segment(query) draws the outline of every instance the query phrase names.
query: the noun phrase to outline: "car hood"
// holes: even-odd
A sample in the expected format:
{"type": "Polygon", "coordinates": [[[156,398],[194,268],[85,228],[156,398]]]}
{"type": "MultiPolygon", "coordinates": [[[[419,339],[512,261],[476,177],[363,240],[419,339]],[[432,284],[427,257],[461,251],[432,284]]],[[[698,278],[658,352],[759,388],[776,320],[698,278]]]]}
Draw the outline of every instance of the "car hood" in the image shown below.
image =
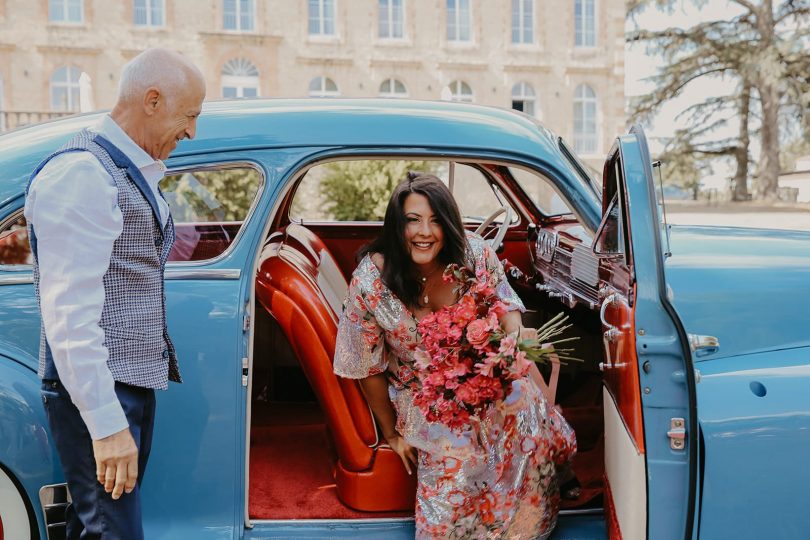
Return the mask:
{"type": "Polygon", "coordinates": [[[672,256],[666,259],[665,272],[671,301],[688,333],[713,336],[719,338],[720,346],[718,352],[694,357],[698,361],[768,350],[790,348],[810,345],[810,330],[808,326],[810,303],[810,232],[714,227],[684,227],[672,226],[670,238],[672,256]]]}

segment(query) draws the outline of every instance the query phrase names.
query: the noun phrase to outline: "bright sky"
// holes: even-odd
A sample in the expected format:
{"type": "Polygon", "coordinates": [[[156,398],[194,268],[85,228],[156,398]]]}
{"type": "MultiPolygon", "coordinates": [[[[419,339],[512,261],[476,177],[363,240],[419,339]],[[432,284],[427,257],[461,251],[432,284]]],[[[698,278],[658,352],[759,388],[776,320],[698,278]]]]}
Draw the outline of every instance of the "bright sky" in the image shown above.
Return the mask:
{"type": "MultiPolygon", "coordinates": [[[[707,0],[702,8],[695,8],[691,0],[681,0],[671,13],[650,8],[627,22],[626,29],[631,31],[636,26],[653,30],[671,27],[687,28],[701,21],[723,19],[729,19],[742,12],[738,5],[726,0],[707,0]]],[[[680,97],[667,103],[647,130],[653,157],[663,148],[656,138],[672,137],[677,127],[685,125],[687,118],[676,118],[681,111],[711,95],[726,95],[736,90],[734,83],[723,83],[718,79],[696,80],[687,87],[680,97]]],[[[656,74],[657,66],[661,64],[662,59],[648,55],[644,46],[636,45],[627,47],[625,58],[625,93],[628,98],[646,93],[652,88],[652,84],[643,79],[656,74]]],[[[704,179],[704,186],[725,189],[728,185],[728,178],[733,172],[732,168],[718,164],[712,176],[704,179]]],[[[737,132],[737,125],[730,125],[726,130],[718,130],[716,134],[718,138],[724,138],[737,132]]]]}

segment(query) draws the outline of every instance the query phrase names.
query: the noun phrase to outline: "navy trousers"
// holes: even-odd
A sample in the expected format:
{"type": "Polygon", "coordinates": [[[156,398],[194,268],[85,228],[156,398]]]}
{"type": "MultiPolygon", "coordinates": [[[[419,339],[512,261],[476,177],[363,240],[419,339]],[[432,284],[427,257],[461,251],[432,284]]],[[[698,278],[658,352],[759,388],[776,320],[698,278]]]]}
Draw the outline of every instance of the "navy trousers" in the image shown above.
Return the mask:
{"type": "Polygon", "coordinates": [[[116,382],[115,391],[128,420],[131,432],[139,451],[139,473],[136,487],[130,494],[124,493],[116,502],[98,481],[96,475],[96,466],[92,446],[92,440],[78,410],[71,400],[69,395],[58,380],[43,380],[41,393],[50,429],[62,466],[71,496],[72,502],[66,513],[66,540],[114,539],[143,540],[140,494],[140,487],[151,448],[155,411],[155,390],[142,388],[116,382]]]}

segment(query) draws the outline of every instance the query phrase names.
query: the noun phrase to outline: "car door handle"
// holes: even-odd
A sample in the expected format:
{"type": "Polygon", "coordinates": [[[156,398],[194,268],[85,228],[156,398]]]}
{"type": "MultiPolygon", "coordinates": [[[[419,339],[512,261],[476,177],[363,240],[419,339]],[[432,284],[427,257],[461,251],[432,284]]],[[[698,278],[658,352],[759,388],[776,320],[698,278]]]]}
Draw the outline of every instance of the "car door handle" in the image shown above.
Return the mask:
{"type": "Polygon", "coordinates": [[[616,305],[618,301],[616,293],[612,293],[603,300],[600,310],[600,320],[603,326],[608,328],[604,333],[604,338],[609,342],[615,341],[620,334],[620,330],[615,326],[606,321],[606,311],[609,306],[616,305]]]}

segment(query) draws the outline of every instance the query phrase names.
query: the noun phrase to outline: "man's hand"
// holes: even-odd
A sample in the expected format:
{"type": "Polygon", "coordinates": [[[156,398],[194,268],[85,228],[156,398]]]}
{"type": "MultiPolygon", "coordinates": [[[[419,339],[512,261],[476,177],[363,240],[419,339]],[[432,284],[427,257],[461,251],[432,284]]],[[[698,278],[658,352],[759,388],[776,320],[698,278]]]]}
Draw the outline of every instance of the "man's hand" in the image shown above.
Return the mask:
{"type": "Polygon", "coordinates": [[[114,500],[119,499],[123,492],[131,493],[135,486],[138,476],[138,450],[129,429],[125,429],[102,439],[92,441],[97,470],[97,480],[103,485],[107,493],[111,493],[114,500]]]}
{"type": "Polygon", "coordinates": [[[391,437],[386,437],[386,441],[391,448],[398,454],[402,461],[408,474],[411,475],[417,464],[417,450],[410,445],[398,434],[391,437]]]}

